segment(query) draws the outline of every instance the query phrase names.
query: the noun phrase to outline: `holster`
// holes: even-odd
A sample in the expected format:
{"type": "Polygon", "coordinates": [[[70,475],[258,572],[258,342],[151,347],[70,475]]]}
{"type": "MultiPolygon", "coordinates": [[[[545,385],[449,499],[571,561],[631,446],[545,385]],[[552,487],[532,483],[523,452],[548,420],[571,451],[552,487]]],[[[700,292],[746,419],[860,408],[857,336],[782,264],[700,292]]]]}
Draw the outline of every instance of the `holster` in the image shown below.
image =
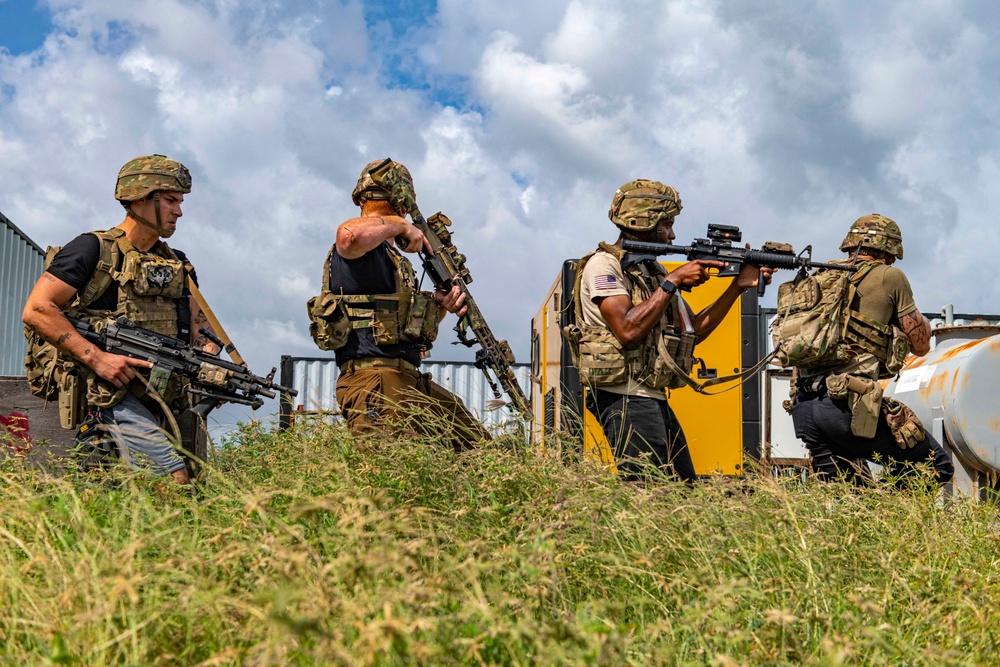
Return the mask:
{"type": "Polygon", "coordinates": [[[898,445],[902,448],[911,448],[925,439],[926,433],[922,423],[913,410],[904,404],[893,398],[882,398],[882,409],[885,413],[887,423],[898,445]]]}
{"type": "Polygon", "coordinates": [[[826,382],[828,392],[831,398],[848,398],[851,411],[851,431],[856,436],[864,438],[871,438],[875,435],[882,406],[882,399],[883,391],[881,386],[876,380],[845,374],[835,374],[827,377],[826,382]]]}

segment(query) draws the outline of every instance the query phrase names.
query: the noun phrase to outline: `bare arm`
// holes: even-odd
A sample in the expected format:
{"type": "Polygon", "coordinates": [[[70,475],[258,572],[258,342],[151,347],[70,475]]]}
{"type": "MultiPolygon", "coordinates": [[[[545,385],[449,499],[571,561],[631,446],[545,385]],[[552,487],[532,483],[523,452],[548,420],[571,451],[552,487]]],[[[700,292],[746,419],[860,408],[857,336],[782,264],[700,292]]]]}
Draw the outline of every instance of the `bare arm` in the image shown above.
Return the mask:
{"type": "Polygon", "coordinates": [[[430,244],[419,229],[402,217],[394,215],[365,215],[345,222],[338,227],[336,238],[336,249],[339,255],[345,259],[357,259],[380,245],[385,241],[399,237],[405,238],[408,243],[400,248],[408,253],[422,249],[433,255],[430,244]]]}
{"type": "Polygon", "coordinates": [[[913,354],[920,356],[926,355],[930,350],[930,342],[931,330],[929,321],[923,315],[919,310],[915,310],[899,319],[901,328],[906,335],[910,343],[913,354]]]}
{"type": "Polygon", "coordinates": [[[29,294],[22,316],[23,321],[45,339],[54,344],[59,351],[81,361],[101,377],[118,387],[126,386],[135,376],[132,367],[151,368],[151,363],[105,352],[81,336],[61,311],[61,307],[70,301],[76,293],[77,289],[45,271],[29,294]]]}
{"type": "MultiPolygon", "coordinates": [[[[631,298],[625,295],[616,295],[601,298],[597,303],[602,316],[612,332],[625,348],[632,348],[640,344],[653,328],[663,314],[672,297],[661,289],[657,289],[652,296],[640,304],[632,305],[631,298]]],[[[708,268],[722,268],[723,262],[707,260],[695,260],[679,267],[668,275],[667,279],[678,287],[693,287],[704,283],[708,278],[708,268]]]]}
{"type": "Polygon", "coordinates": [[[738,275],[737,275],[719,298],[693,317],[694,332],[697,336],[699,342],[705,340],[719,325],[745,289],[756,287],[762,276],[766,283],[770,284],[773,268],[759,267],[749,264],[743,264],[738,275]]]}

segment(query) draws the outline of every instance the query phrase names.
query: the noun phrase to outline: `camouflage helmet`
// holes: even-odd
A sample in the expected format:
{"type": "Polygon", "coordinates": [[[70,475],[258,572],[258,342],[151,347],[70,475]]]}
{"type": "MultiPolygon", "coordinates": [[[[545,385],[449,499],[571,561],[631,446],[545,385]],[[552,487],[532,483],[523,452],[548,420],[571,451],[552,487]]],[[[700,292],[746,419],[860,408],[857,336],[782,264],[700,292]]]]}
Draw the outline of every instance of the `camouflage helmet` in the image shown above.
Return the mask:
{"type": "MultiPolygon", "coordinates": [[[[352,193],[352,201],[359,206],[369,200],[389,200],[389,195],[387,191],[376,184],[368,172],[385,161],[385,159],[371,161],[364,167],[352,193]]],[[[396,167],[403,180],[409,185],[409,190],[413,190],[412,176],[407,168],[400,163],[393,161],[392,166],[396,167]]]]}
{"type": "Polygon", "coordinates": [[[665,217],[672,217],[678,215],[682,209],[681,200],[676,190],[659,182],[645,179],[638,179],[622,185],[614,195],[608,215],[610,220],[621,229],[629,231],[650,231],[665,217]]]}
{"type": "Polygon", "coordinates": [[[121,202],[140,201],[155,191],[170,191],[189,193],[191,189],[191,177],[189,171],[183,164],[158,154],[136,157],[124,165],[119,172],[114,197],[121,202]]]}
{"type": "Polygon", "coordinates": [[[875,213],[861,217],[855,221],[840,247],[842,251],[851,252],[860,247],[884,252],[893,255],[902,261],[903,255],[903,248],[900,228],[897,223],[887,217],[875,213]]]}

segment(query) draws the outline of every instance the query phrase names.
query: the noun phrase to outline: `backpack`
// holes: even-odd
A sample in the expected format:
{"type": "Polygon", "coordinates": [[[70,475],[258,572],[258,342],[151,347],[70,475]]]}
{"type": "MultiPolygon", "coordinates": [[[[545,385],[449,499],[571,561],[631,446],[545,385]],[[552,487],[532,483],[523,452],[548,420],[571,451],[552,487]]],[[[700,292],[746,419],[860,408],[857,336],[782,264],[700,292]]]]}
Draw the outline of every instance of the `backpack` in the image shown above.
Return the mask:
{"type": "MultiPolygon", "coordinates": [[[[851,306],[861,281],[879,262],[862,262],[854,273],[832,269],[819,269],[811,275],[801,273],[793,280],[779,286],[777,315],[771,326],[771,333],[777,359],[781,366],[807,368],[841,364],[856,356],[850,348],[846,335],[853,313],[851,306]]],[[[886,359],[883,350],[880,358],[886,359]]]]}

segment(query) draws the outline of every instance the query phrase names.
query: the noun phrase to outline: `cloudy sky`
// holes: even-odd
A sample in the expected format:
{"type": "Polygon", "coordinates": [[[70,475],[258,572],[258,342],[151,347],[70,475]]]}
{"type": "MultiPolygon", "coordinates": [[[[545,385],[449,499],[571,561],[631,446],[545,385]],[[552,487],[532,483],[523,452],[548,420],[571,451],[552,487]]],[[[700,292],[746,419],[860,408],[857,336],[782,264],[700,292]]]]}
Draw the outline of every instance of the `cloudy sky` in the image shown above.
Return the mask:
{"type": "MultiPolygon", "coordinates": [[[[992,215],[1000,206],[1000,38],[1000,7],[986,0],[824,1],[596,0],[442,0],[241,2],[231,0],[0,0],[0,211],[42,246],[62,244],[82,231],[113,226],[123,217],[112,191],[117,170],[135,155],[160,152],[186,163],[195,179],[174,244],[195,262],[205,295],[253,369],[267,370],[282,354],[313,355],[304,302],[318,291],[322,264],[338,224],[356,213],[349,194],[363,164],[388,155],[411,168],[423,214],[443,210],[454,222],[454,237],[474,276],[473,292],[499,337],[508,338],[519,360],[528,360],[530,320],[566,258],[576,258],[617,234],[605,215],[616,187],[639,176],[663,181],[679,189],[685,208],[677,223],[678,243],[703,235],[707,222],[739,225],[755,248],[768,239],[815,247],[818,259],[833,258],[848,226],[858,216],[876,211],[898,220],[904,232],[906,270],[924,312],[952,303],[957,312],[1000,313],[1000,281],[988,278],[1000,255],[1000,235],[992,215]]],[[[445,331],[433,353],[437,359],[468,359],[445,331]]]]}

